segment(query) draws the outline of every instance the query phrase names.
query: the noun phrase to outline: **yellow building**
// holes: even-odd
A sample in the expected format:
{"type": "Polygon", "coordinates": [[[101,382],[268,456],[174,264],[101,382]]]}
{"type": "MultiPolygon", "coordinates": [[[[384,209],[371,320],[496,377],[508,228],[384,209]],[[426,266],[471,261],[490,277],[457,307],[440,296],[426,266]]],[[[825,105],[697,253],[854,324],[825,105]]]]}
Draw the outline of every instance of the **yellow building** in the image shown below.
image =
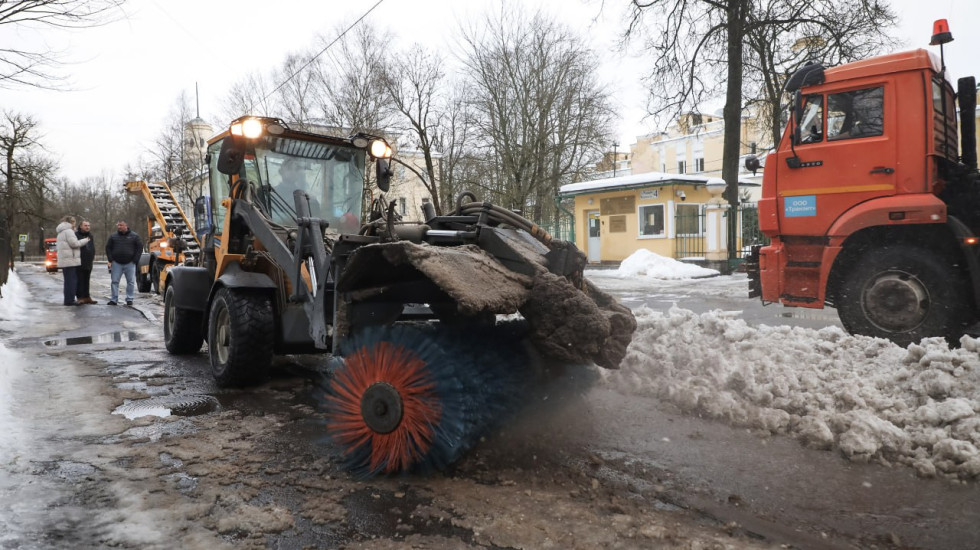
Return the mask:
{"type": "MultiPolygon", "coordinates": [[[[575,244],[586,253],[590,263],[619,262],[641,248],[666,257],[709,263],[727,261],[724,219],[728,206],[721,196],[726,184],[719,178],[651,172],[565,185],[560,188],[560,198],[574,198],[575,244]]],[[[739,187],[747,189],[757,186],[749,181],[739,187]]]]}

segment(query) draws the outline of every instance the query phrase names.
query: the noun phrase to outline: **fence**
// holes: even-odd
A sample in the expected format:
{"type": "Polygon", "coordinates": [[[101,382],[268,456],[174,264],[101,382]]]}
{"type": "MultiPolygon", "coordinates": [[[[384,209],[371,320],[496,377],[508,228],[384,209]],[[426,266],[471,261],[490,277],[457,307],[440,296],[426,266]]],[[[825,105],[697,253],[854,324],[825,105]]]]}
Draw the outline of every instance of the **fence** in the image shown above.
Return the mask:
{"type": "Polygon", "coordinates": [[[541,227],[544,229],[556,239],[570,241],[574,241],[574,220],[572,216],[567,214],[562,213],[557,223],[549,224],[541,224],[541,227]]]}
{"type": "MultiPolygon", "coordinates": [[[[704,258],[706,247],[705,228],[706,206],[689,205],[690,208],[678,208],[676,216],[676,229],[673,258],[678,259],[697,259],[704,258]]],[[[737,209],[739,222],[739,251],[738,258],[744,258],[750,251],[752,246],[758,244],[769,245],[769,238],[762,233],[759,227],[758,207],[756,203],[740,203],[737,209]]]]}
{"type": "Polygon", "coordinates": [[[706,207],[702,205],[677,205],[675,220],[675,232],[673,258],[678,259],[704,259],[706,247],[705,230],[705,221],[706,207]]]}

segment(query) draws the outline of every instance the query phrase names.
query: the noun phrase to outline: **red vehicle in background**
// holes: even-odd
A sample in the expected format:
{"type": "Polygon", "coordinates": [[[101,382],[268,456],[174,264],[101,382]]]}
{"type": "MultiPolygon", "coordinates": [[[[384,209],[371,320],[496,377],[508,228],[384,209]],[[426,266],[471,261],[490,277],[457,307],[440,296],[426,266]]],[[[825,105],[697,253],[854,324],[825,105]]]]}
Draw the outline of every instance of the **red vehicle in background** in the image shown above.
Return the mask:
{"type": "Polygon", "coordinates": [[[56,238],[49,238],[44,241],[45,256],[45,260],[44,264],[47,272],[55,272],[58,270],[57,257],[57,251],[56,238]]]}

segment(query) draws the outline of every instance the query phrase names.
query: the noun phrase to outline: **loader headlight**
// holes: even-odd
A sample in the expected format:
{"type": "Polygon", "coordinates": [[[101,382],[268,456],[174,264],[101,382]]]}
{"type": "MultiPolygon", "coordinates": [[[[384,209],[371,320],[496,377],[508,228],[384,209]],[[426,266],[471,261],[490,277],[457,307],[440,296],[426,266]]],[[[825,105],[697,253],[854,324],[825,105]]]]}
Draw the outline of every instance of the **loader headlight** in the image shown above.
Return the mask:
{"type": "Polygon", "coordinates": [[[373,158],[390,158],[392,155],[392,149],[384,140],[376,139],[371,142],[370,147],[370,153],[373,158]]]}
{"type": "Polygon", "coordinates": [[[253,118],[249,118],[231,125],[230,131],[232,135],[244,137],[250,139],[254,139],[260,137],[264,131],[263,124],[258,120],[253,118]]]}

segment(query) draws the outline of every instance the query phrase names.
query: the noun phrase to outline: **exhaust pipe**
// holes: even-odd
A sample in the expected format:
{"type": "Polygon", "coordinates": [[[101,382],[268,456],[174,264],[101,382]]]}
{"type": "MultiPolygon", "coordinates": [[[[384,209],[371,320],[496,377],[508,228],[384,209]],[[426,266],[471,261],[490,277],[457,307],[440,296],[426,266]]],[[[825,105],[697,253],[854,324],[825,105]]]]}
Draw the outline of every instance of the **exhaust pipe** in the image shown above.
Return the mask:
{"type": "Polygon", "coordinates": [[[977,91],[975,77],[964,77],[957,80],[957,96],[960,112],[961,140],[961,162],[971,170],[977,170],[976,134],[975,112],[977,101],[976,97],[977,91]]]}

